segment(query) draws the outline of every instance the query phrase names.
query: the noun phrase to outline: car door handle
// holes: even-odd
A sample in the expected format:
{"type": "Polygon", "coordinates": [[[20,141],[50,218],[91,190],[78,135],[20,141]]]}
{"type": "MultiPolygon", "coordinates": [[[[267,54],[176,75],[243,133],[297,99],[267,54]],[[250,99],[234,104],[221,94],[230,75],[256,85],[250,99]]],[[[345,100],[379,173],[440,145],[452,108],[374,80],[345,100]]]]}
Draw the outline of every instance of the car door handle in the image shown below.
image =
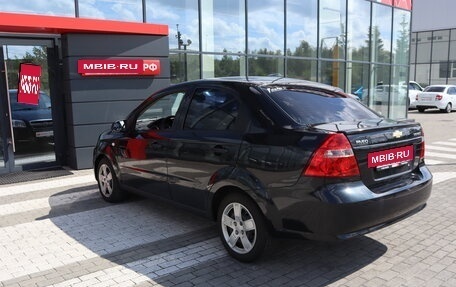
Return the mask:
{"type": "Polygon", "coordinates": [[[229,150],[226,148],[220,145],[217,145],[213,147],[212,150],[216,156],[217,155],[220,156],[224,154],[228,153],[229,150]]]}

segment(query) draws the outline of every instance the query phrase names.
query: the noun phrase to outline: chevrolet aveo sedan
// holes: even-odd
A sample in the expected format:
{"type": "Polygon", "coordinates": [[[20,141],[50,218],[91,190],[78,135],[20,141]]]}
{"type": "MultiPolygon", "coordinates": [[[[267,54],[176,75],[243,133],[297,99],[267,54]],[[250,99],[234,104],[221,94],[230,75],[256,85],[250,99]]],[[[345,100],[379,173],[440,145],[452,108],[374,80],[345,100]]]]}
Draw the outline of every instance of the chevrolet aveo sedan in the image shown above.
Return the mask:
{"type": "Polygon", "coordinates": [[[432,176],[424,162],[424,140],[421,125],[412,121],[396,121],[383,118],[339,89],[312,82],[283,78],[252,78],[233,78],[202,80],[175,85],[154,94],[132,111],[126,119],[114,123],[111,129],[101,134],[94,152],[94,168],[101,195],[106,201],[117,202],[125,198],[127,192],[135,192],[168,200],[201,213],[216,221],[221,240],[230,255],[241,261],[252,261],[259,257],[270,242],[271,235],[298,235],[306,239],[328,240],[347,239],[373,231],[420,211],[425,205],[431,191],[432,176]]]}

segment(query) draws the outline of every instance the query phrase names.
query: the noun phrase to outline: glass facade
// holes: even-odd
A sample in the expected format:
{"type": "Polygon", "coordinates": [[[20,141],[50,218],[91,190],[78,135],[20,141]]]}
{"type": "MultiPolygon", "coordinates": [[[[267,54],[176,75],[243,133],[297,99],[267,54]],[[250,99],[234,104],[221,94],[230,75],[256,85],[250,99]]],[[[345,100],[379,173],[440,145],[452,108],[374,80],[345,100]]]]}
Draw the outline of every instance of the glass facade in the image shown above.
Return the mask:
{"type": "MultiPolygon", "coordinates": [[[[339,87],[360,97],[363,102],[387,117],[394,118],[406,118],[406,91],[391,88],[409,80],[409,68],[415,69],[412,76],[423,75],[436,77],[454,72],[452,62],[448,57],[453,57],[456,63],[456,48],[446,47],[447,58],[433,52],[433,48],[444,49],[442,42],[450,37],[451,33],[439,35],[442,41],[432,41],[432,34],[427,46],[409,50],[411,11],[389,5],[390,1],[348,0],[235,0],[231,1],[195,0],[76,0],[7,1],[0,0],[0,11],[11,12],[43,14],[165,24],[169,25],[169,38],[171,73],[171,81],[175,83],[188,80],[211,77],[257,75],[285,76],[321,82],[339,87]],[[409,65],[409,53],[422,60],[409,65]],[[388,86],[388,92],[379,92],[378,85],[388,86]],[[428,72],[416,71],[424,65],[428,72]]],[[[456,77],[456,64],[454,70],[456,77]]]]}
{"type": "Polygon", "coordinates": [[[415,80],[423,86],[438,84],[452,84],[456,82],[456,29],[446,29],[444,30],[440,30],[419,32],[415,32],[411,35],[410,68],[410,78],[415,80]]]}

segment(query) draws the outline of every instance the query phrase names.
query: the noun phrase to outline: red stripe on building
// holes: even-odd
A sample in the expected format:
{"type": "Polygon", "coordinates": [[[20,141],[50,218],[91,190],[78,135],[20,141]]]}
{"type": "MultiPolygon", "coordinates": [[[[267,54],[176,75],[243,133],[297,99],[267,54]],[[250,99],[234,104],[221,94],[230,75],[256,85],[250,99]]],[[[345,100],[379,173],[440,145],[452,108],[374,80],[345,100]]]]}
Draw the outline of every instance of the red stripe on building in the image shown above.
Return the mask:
{"type": "Polygon", "coordinates": [[[93,19],[55,16],[8,13],[0,12],[0,32],[23,33],[41,33],[48,34],[83,33],[125,34],[132,34],[155,35],[168,36],[169,30],[167,25],[133,22],[129,22],[109,20],[93,19]]]}

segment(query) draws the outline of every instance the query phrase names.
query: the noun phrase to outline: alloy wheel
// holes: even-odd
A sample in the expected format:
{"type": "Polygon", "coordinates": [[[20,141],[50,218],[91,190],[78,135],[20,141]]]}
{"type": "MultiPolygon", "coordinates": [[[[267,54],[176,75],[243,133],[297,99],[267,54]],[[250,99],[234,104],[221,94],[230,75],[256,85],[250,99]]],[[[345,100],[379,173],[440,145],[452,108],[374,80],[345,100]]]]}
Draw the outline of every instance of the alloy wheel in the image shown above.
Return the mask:
{"type": "Polygon", "coordinates": [[[239,254],[245,254],[249,252],[254,248],[257,238],[257,230],[254,218],[248,209],[243,205],[237,202],[233,202],[228,204],[223,211],[222,218],[220,223],[225,241],[233,251],[239,254]]]}
{"type": "Polygon", "coordinates": [[[108,198],[112,195],[113,191],[113,179],[112,172],[110,168],[107,164],[104,163],[100,165],[98,175],[98,179],[100,191],[102,195],[108,198]]]}

